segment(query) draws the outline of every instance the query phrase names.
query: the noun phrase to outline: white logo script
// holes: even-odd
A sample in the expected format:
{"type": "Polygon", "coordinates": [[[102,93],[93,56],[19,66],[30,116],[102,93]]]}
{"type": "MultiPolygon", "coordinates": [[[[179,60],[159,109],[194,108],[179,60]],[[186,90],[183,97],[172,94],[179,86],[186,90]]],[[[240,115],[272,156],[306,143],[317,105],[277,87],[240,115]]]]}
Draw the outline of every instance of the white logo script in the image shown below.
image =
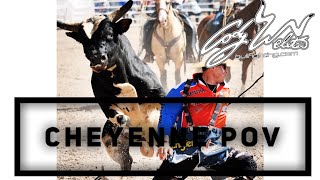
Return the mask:
{"type": "Polygon", "coordinates": [[[265,2],[261,0],[261,6],[256,14],[255,18],[251,19],[244,24],[242,19],[235,20],[229,23],[214,34],[206,41],[200,51],[201,56],[208,54],[208,58],[206,61],[205,66],[209,68],[225,62],[229,57],[233,55],[236,51],[242,44],[246,45],[250,42],[247,38],[247,33],[244,31],[253,23],[263,26],[257,33],[254,39],[250,43],[247,50],[251,51],[256,49],[263,45],[268,45],[272,44],[272,48],[275,50],[280,49],[290,49],[294,50],[301,49],[306,50],[309,46],[309,35],[303,35],[305,29],[310,19],[314,17],[314,13],[308,14],[301,22],[298,26],[296,21],[292,19],[288,21],[272,36],[269,34],[263,37],[266,31],[274,21],[276,17],[275,14],[270,14],[265,17],[264,13],[266,6],[265,2]],[[235,26],[239,29],[231,33],[226,33],[224,32],[234,26],[235,26]],[[279,38],[289,27],[290,29],[284,38],[279,38]],[[228,43],[235,38],[239,40],[232,43],[228,43]],[[223,45],[223,48],[219,48],[219,45],[223,45]],[[218,37],[221,37],[220,39],[216,40],[218,37]],[[224,33],[224,36],[220,36],[224,33]]]}

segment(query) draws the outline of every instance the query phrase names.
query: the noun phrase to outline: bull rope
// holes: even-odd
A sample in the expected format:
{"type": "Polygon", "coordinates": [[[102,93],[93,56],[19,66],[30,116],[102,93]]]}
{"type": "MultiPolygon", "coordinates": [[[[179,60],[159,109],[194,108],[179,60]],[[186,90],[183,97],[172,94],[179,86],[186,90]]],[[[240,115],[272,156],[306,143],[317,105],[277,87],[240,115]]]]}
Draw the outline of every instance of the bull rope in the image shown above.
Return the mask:
{"type": "MultiPolygon", "coordinates": [[[[238,98],[239,98],[254,86],[263,76],[264,78],[264,71],[261,76],[248,88],[239,95],[238,98]]],[[[230,102],[229,104],[231,104],[230,102]]]]}

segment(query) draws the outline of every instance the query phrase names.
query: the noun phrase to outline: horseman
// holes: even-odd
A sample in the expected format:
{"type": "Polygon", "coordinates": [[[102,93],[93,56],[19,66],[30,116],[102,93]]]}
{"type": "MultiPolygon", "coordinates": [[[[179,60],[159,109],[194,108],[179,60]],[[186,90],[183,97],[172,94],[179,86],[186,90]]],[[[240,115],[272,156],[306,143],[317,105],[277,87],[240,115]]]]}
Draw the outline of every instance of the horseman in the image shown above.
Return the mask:
{"type": "MultiPolygon", "coordinates": [[[[177,10],[179,17],[183,20],[184,26],[184,30],[186,34],[187,45],[186,50],[186,58],[188,62],[194,62],[196,58],[194,57],[196,57],[194,53],[196,41],[196,29],[192,23],[191,20],[186,13],[182,11],[181,6],[184,0],[172,0],[169,2],[170,0],[160,0],[159,3],[162,4],[171,3],[173,8],[177,10]]],[[[152,19],[147,21],[144,26],[143,33],[143,47],[146,51],[146,56],[145,54],[144,61],[147,62],[153,62],[153,55],[154,57],[151,47],[151,43],[152,35],[154,28],[154,27],[156,20],[152,19]]],[[[161,8],[159,13],[167,13],[166,10],[161,8]]],[[[156,16],[156,13],[153,13],[152,16],[156,16]]]]}

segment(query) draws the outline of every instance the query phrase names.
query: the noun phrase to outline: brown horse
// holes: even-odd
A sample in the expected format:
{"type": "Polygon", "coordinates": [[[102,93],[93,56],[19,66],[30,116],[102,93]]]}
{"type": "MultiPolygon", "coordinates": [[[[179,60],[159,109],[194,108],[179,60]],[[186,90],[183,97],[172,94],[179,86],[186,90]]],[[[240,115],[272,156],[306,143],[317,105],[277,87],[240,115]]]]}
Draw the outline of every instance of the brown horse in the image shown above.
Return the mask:
{"type": "MultiPolygon", "coordinates": [[[[242,19],[243,20],[243,24],[250,20],[250,19],[254,18],[262,2],[261,0],[254,0],[254,1],[244,8],[243,9],[236,12],[233,12],[230,14],[234,13],[232,20],[242,19]]],[[[205,44],[206,40],[210,38],[214,33],[212,32],[208,23],[211,23],[215,18],[216,14],[211,14],[204,18],[200,23],[197,30],[198,34],[199,44],[200,50],[204,44],[205,44]]],[[[248,57],[250,58],[243,59],[242,70],[242,89],[244,89],[247,77],[247,71],[248,67],[252,61],[252,57],[248,57]]],[[[253,52],[249,52],[248,47],[248,45],[242,44],[237,51],[234,52],[230,57],[230,59],[234,59],[236,55],[245,55],[253,52]]],[[[247,39],[249,40],[249,41],[255,37],[256,33],[257,27],[255,24],[251,24],[245,31],[248,35],[247,39]]],[[[233,26],[233,27],[227,30],[226,33],[232,33],[232,32],[237,30],[237,27],[233,26]]],[[[231,76],[230,75],[229,80],[227,77],[227,81],[230,80],[231,76]]],[[[231,44],[235,41],[230,41],[231,44]]],[[[231,73],[228,74],[231,75],[231,73]]],[[[230,73],[230,68],[229,71],[230,73]]]]}
{"type": "Polygon", "coordinates": [[[178,16],[178,12],[172,8],[171,2],[163,0],[155,0],[155,4],[157,16],[157,21],[155,29],[152,35],[152,41],[151,46],[153,54],[156,56],[156,62],[159,68],[160,72],[160,80],[162,85],[165,90],[167,90],[167,71],[164,64],[169,63],[170,58],[174,62],[175,66],[175,83],[177,84],[181,82],[180,72],[182,64],[183,64],[184,52],[186,48],[186,36],[185,34],[182,20],[178,16]]]}

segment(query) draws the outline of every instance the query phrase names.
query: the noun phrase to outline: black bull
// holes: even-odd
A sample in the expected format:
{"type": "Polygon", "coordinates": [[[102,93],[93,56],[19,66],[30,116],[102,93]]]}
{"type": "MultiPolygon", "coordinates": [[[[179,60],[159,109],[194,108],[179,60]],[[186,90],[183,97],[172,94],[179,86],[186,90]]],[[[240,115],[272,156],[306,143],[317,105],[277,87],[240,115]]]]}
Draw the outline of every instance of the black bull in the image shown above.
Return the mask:
{"type": "MultiPolygon", "coordinates": [[[[70,31],[65,34],[74,39],[83,45],[84,52],[87,58],[90,62],[90,66],[93,70],[91,82],[92,87],[95,97],[109,98],[120,97],[128,97],[129,94],[135,97],[151,98],[156,97],[164,97],[165,93],[159,82],[157,77],[147,65],[137,57],[127,38],[122,34],[128,30],[132,21],[129,19],[124,19],[117,21],[132,7],[132,1],[130,0],[122,8],[107,16],[95,16],[80,23],[69,24],[57,21],[58,27],[70,31]],[[88,27],[90,27],[88,33],[88,27]]],[[[102,140],[111,158],[120,164],[122,170],[130,170],[133,161],[129,153],[129,147],[126,134],[122,133],[117,140],[118,146],[112,148],[112,140],[108,131],[111,127],[115,132],[118,127],[114,122],[118,122],[122,126],[126,126],[132,116],[127,117],[123,111],[130,111],[135,108],[119,108],[120,104],[114,105],[103,103],[99,103],[107,119],[102,132],[102,140]],[[110,120],[109,119],[113,120],[113,124],[110,120]]],[[[232,158],[219,168],[231,170],[233,165],[237,165],[235,170],[239,170],[239,167],[247,167],[240,164],[236,164],[232,158]]],[[[249,157],[249,161],[245,159],[245,164],[254,165],[252,169],[256,169],[255,162],[251,163],[253,157],[249,157]]],[[[143,114],[147,108],[140,108],[140,111],[144,111],[143,114]]],[[[242,162],[242,159],[236,159],[236,162],[242,162]]],[[[139,114],[139,112],[129,112],[132,114],[139,114]]],[[[220,167],[213,167],[217,169],[220,167]]],[[[155,107],[161,107],[159,105],[155,107]]]]}
{"type": "MultiPolygon", "coordinates": [[[[70,24],[58,21],[57,26],[71,32],[66,32],[66,35],[74,39],[83,45],[83,49],[93,71],[91,81],[94,96],[99,98],[111,98],[127,96],[123,94],[123,90],[119,84],[130,84],[129,88],[133,86],[135,90],[132,95],[136,97],[150,98],[157,97],[165,97],[165,92],[159,82],[157,77],[147,64],[140,60],[135,53],[128,39],[122,34],[129,29],[132,19],[126,19],[118,20],[132,7],[132,1],[130,0],[118,10],[107,16],[101,15],[90,18],[80,23],[76,23],[70,24]]],[[[110,139],[106,130],[109,128],[116,128],[113,123],[107,120],[102,135],[102,140],[110,156],[117,162],[118,162],[123,170],[131,170],[132,159],[129,153],[129,148],[125,142],[120,142],[117,147],[110,146],[110,139]]],[[[107,103],[98,103],[108,119],[112,119],[122,125],[130,120],[130,117],[126,116],[122,109],[107,103]]]]}

